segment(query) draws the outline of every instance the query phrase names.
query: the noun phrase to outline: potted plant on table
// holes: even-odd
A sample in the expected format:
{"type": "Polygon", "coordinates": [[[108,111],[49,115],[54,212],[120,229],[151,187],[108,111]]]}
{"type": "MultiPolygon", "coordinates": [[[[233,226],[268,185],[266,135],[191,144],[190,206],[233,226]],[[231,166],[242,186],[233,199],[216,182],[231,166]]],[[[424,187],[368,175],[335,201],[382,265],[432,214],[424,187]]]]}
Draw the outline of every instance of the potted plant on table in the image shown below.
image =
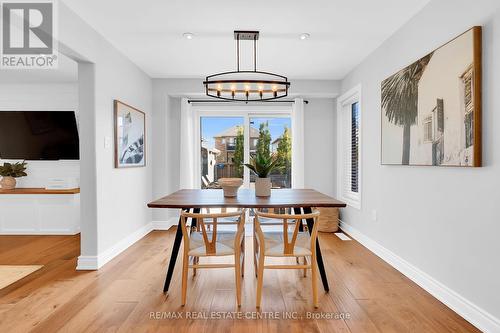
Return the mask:
{"type": "Polygon", "coordinates": [[[264,156],[262,154],[258,154],[253,158],[251,159],[250,164],[243,164],[256,174],[257,178],[255,184],[255,192],[256,196],[263,196],[263,197],[271,195],[271,189],[272,185],[271,180],[269,176],[272,171],[280,166],[280,161],[277,155],[273,154],[274,155],[264,156]]]}
{"type": "Polygon", "coordinates": [[[3,166],[0,166],[0,176],[2,176],[0,183],[1,189],[14,189],[16,186],[16,178],[27,176],[27,174],[25,171],[27,167],[27,163],[23,161],[24,162],[10,163],[4,163],[3,166]]]}

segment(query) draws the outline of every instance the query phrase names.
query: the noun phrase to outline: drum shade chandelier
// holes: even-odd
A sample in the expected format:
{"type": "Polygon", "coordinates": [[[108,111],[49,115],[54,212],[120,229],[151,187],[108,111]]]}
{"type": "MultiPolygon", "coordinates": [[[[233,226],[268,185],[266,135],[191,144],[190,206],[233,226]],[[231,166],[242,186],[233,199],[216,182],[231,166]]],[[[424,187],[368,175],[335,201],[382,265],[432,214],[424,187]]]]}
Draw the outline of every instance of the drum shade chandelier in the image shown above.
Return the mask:
{"type": "Polygon", "coordinates": [[[234,39],[236,40],[237,54],[237,71],[219,73],[207,76],[203,83],[205,87],[206,95],[215,98],[224,100],[249,102],[250,101],[268,101],[285,97],[288,95],[288,90],[290,86],[287,77],[273,73],[258,71],[257,68],[256,51],[257,41],[259,38],[259,31],[234,31],[234,39]],[[249,71],[240,70],[240,41],[253,41],[253,47],[254,71],[249,71]]]}

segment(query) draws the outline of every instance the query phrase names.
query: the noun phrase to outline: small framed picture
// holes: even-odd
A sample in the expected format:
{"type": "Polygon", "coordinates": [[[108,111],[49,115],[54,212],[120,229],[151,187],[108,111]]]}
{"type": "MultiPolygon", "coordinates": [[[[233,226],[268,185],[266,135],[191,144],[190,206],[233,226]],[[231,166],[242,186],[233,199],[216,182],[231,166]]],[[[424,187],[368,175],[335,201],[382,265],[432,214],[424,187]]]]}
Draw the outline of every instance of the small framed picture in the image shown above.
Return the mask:
{"type": "Polygon", "coordinates": [[[146,119],[145,113],[131,106],[114,99],[115,142],[115,168],[142,167],[146,165],[145,127],[146,119]]]}

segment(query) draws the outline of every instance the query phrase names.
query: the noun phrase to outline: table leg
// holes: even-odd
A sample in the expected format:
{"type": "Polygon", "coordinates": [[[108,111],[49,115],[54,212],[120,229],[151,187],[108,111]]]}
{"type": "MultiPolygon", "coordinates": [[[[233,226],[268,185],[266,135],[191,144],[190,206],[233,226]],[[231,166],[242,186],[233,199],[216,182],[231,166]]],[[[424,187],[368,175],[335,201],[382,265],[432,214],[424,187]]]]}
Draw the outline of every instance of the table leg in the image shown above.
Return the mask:
{"type": "MultiPolygon", "coordinates": [[[[171,254],[168,268],[164,286],[163,293],[168,293],[169,286],[172,278],[178,254],[182,240],[182,235],[181,220],[179,217],[179,220],[176,232],[173,246],[171,254]]],[[[193,209],[193,213],[199,213],[200,209],[198,208],[193,209]]],[[[192,223],[196,227],[196,219],[192,223]]],[[[184,211],[189,211],[189,209],[184,209],[184,211]]]]}
{"type": "MultiPolygon", "coordinates": [[[[325,292],[329,292],[329,286],[327,277],[323,261],[319,243],[319,239],[317,239],[316,246],[316,252],[318,267],[324,288],[325,292]]],[[[308,227],[309,233],[311,233],[313,228],[314,220],[315,219],[308,219],[306,220],[308,227]]],[[[305,207],[303,208],[304,214],[308,214],[312,213],[312,211],[311,207],[305,207]]]]}
{"type": "MultiPolygon", "coordinates": [[[[197,226],[197,221],[198,223],[197,219],[192,219],[191,223],[191,227],[196,228],[197,226]]],[[[201,209],[199,208],[194,208],[193,211],[194,214],[199,214],[201,211],[201,209]]]]}
{"type": "MultiPolygon", "coordinates": [[[[302,209],[299,207],[294,207],[293,210],[294,210],[294,214],[298,215],[302,214],[302,209]]],[[[299,226],[299,230],[300,232],[304,231],[303,225],[301,220],[301,222],[299,226]]]]}

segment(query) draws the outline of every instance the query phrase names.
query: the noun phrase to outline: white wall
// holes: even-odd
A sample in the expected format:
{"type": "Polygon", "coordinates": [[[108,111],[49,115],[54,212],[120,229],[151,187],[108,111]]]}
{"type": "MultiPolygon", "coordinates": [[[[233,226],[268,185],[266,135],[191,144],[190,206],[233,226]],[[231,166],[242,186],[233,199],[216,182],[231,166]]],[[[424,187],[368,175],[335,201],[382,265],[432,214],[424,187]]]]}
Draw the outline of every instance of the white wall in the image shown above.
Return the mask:
{"type": "MultiPolygon", "coordinates": [[[[180,116],[181,103],[180,98],[167,96],[160,86],[155,84],[153,98],[153,133],[155,144],[153,148],[153,197],[158,198],[162,197],[179,189],[180,163],[180,116]]],[[[177,215],[177,210],[157,209],[153,209],[152,221],[165,222],[177,215]]]]}
{"type": "Polygon", "coordinates": [[[5,110],[18,110],[27,111],[48,110],[77,111],[78,103],[78,86],[76,82],[73,83],[0,83],[0,111],[5,110]]]}
{"type": "MultiPolygon", "coordinates": [[[[313,98],[334,98],[338,95],[340,88],[340,81],[336,80],[294,80],[292,77],[289,95],[290,98],[298,97],[313,98]]],[[[167,95],[176,97],[185,96],[196,98],[206,98],[202,82],[205,79],[201,77],[197,79],[154,79],[153,81],[155,93],[167,94],[167,95]]]]}
{"type": "Polygon", "coordinates": [[[498,92],[500,84],[500,14],[496,11],[500,3],[496,0],[434,0],[383,44],[342,81],[342,92],[360,83],[362,87],[363,155],[363,178],[362,209],[346,208],[342,215],[343,221],[422,271],[433,279],[449,288],[468,306],[457,310],[467,317],[466,310],[478,306],[480,310],[468,319],[485,328],[500,327],[492,325],[500,316],[500,266],[498,256],[500,252],[500,211],[497,206],[500,195],[500,164],[498,144],[500,140],[500,119],[497,115],[500,108],[500,96],[498,92]],[[456,168],[385,166],[380,165],[380,136],[381,130],[380,85],[381,81],[405,66],[475,25],[483,25],[483,152],[484,168],[456,168]],[[371,220],[372,210],[379,212],[377,222],[371,220]]]}
{"type": "Polygon", "coordinates": [[[79,269],[99,267],[150,230],[151,212],[146,205],[151,200],[152,164],[151,154],[153,143],[151,134],[152,124],[151,110],[152,82],[148,76],[66,6],[60,1],[59,6],[59,46],[62,52],[79,62],[79,75],[81,158],[82,253],[79,259],[79,269]],[[104,147],[105,138],[113,139],[113,102],[115,98],[146,112],[146,126],[147,166],[142,168],[114,169],[113,147],[104,147]]]}
{"type": "Polygon", "coordinates": [[[305,158],[304,183],[306,188],[313,188],[328,195],[335,196],[336,192],[336,119],[335,115],[336,99],[316,98],[310,98],[304,109],[304,160],[305,158]]]}
{"type": "MultiPolygon", "coordinates": [[[[78,118],[78,87],[77,83],[16,83],[12,84],[2,83],[0,86],[0,111],[75,111],[78,118]]],[[[59,177],[70,177],[79,178],[79,161],[28,161],[27,177],[17,179],[18,187],[45,187],[48,178],[59,177]]],[[[4,162],[0,158],[0,163],[4,162]]]]}
{"type": "MultiPolygon", "coordinates": [[[[201,79],[153,79],[153,139],[155,144],[153,153],[154,157],[153,174],[153,197],[158,198],[173,192],[179,189],[179,167],[180,125],[180,97],[186,96],[201,99],[205,98],[201,79]]],[[[290,97],[302,97],[312,102],[305,106],[305,148],[306,152],[305,179],[305,185],[317,188],[329,194],[333,194],[335,190],[335,175],[336,165],[334,160],[335,150],[329,152],[324,156],[312,153],[311,149],[317,149],[316,145],[319,140],[335,140],[334,131],[335,126],[334,107],[334,98],[339,94],[340,86],[339,81],[327,80],[292,80],[290,97]]],[[[177,215],[177,210],[156,209],[153,212],[153,221],[174,223],[177,215]]]]}

